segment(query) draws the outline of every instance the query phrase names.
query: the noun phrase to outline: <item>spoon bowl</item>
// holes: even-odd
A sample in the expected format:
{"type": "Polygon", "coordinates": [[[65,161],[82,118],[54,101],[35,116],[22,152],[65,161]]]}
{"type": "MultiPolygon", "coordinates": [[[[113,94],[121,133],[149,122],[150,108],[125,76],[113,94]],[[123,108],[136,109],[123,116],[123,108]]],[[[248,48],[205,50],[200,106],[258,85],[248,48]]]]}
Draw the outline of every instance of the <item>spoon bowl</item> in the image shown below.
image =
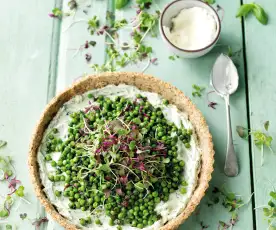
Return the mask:
{"type": "Polygon", "coordinates": [[[236,92],[236,91],[238,87],[239,78],[237,70],[231,58],[224,54],[221,54],[216,60],[211,73],[211,84],[216,92],[220,95],[223,96],[230,95],[236,92]]]}

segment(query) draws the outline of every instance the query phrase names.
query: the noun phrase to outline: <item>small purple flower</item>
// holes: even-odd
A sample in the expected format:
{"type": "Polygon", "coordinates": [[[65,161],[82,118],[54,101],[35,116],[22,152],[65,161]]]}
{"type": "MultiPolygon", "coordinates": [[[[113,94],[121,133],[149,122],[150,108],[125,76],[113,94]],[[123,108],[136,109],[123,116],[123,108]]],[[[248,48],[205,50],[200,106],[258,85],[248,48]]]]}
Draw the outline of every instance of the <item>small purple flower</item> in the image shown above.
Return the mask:
{"type": "Polygon", "coordinates": [[[52,18],[56,18],[56,17],[53,13],[49,13],[48,16],[52,18]]]}

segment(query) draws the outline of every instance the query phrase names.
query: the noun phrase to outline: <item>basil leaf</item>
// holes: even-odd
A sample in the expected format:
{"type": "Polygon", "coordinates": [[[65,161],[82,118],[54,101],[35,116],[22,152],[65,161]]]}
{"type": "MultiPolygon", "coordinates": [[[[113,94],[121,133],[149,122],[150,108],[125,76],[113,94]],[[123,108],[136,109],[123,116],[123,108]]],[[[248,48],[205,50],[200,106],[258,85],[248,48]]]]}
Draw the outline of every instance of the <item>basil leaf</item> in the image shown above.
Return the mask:
{"type": "Polygon", "coordinates": [[[264,25],[267,25],[268,21],[268,16],[264,10],[260,5],[256,4],[254,4],[253,13],[258,20],[258,21],[264,25]]]}
{"type": "Polygon", "coordinates": [[[245,17],[253,10],[254,6],[253,4],[243,4],[243,6],[242,4],[238,10],[237,14],[236,15],[237,19],[239,17],[243,17],[241,16],[245,17]]]}

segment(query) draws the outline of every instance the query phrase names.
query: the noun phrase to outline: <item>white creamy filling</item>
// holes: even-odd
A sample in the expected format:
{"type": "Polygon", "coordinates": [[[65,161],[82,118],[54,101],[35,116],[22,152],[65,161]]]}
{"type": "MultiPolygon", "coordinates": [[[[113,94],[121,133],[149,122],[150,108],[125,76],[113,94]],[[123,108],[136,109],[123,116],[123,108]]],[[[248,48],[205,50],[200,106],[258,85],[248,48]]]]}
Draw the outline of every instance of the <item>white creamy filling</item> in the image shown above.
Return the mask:
{"type": "MultiPolygon", "coordinates": [[[[63,190],[63,183],[52,183],[47,176],[56,170],[50,164],[44,160],[44,153],[45,155],[44,145],[46,141],[46,137],[52,128],[56,127],[59,131],[59,137],[65,139],[68,133],[67,131],[70,118],[67,113],[81,110],[88,106],[89,99],[86,94],[91,93],[96,96],[101,95],[114,99],[117,96],[121,96],[135,100],[137,93],[147,97],[150,103],[155,107],[161,107],[165,117],[169,121],[174,122],[177,127],[181,127],[181,121],[185,128],[189,129],[193,128],[185,113],[179,111],[176,106],[172,105],[164,106],[161,98],[157,93],[144,92],[133,86],[125,85],[121,85],[117,86],[113,85],[109,85],[103,88],[90,91],[81,96],[77,96],[67,102],[50,123],[44,135],[38,154],[38,160],[40,171],[40,175],[42,183],[45,187],[44,191],[48,197],[51,203],[55,205],[60,214],[67,218],[73,223],[79,226],[79,219],[91,216],[93,223],[85,227],[82,229],[102,229],[115,229],[118,227],[108,225],[109,219],[104,213],[96,216],[89,213],[89,211],[73,210],[68,209],[69,199],[66,197],[57,198],[54,194],[54,190],[63,190]],[[103,223],[99,226],[94,224],[93,219],[97,217],[103,223]]],[[[157,230],[168,221],[176,217],[184,209],[192,195],[195,187],[197,185],[198,169],[200,165],[200,151],[197,145],[197,138],[193,135],[190,142],[191,146],[188,150],[180,140],[177,144],[178,148],[178,158],[185,161],[184,172],[183,171],[184,177],[188,184],[186,194],[181,194],[178,190],[170,195],[167,202],[162,201],[156,206],[155,211],[161,215],[161,219],[150,226],[143,229],[148,230],[157,230]]],[[[52,156],[53,160],[57,161],[61,153],[55,152],[52,156]]],[[[123,229],[128,230],[138,229],[129,225],[123,225],[123,229]]]]}
{"type": "Polygon", "coordinates": [[[176,46],[183,49],[190,50],[194,50],[203,48],[207,46],[213,42],[216,36],[217,32],[217,24],[214,18],[206,9],[199,7],[191,7],[193,8],[182,9],[176,17],[172,18],[172,27],[171,29],[165,26],[163,27],[166,37],[176,46]]]}

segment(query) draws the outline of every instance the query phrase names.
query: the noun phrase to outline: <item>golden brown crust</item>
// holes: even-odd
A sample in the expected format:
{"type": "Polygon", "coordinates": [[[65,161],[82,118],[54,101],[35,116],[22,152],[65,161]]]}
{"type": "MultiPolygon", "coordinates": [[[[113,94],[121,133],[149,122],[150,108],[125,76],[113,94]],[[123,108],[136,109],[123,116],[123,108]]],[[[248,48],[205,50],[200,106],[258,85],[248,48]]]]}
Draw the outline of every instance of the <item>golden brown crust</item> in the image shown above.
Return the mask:
{"type": "Polygon", "coordinates": [[[80,80],[52,99],[45,109],[36,127],[30,144],[28,164],[29,164],[30,175],[35,188],[36,194],[48,213],[52,216],[54,220],[67,229],[72,230],[78,229],[75,225],[65,218],[60,215],[48,199],[43,191],[43,186],[41,183],[37,159],[37,152],[42,140],[43,134],[49,123],[64,103],[66,102],[76,95],[85,93],[87,91],[97,88],[101,88],[107,85],[112,84],[118,85],[124,83],[129,85],[133,85],[142,90],[157,93],[188,114],[189,119],[194,126],[202,153],[201,168],[198,179],[198,184],[190,200],[182,213],[162,227],[161,230],[170,230],[177,229],[191,214],[195,209],[204,195],[207,188],[208,188],[213,170],[214,154],[212,138],[205,120],[201,113],[184,93],[170,84],[153,77],[152,76],[139,73],[125,72],[118,72],[116,73],[105,73],[98,75],[94,75],[88,76],[80,80]]]}

